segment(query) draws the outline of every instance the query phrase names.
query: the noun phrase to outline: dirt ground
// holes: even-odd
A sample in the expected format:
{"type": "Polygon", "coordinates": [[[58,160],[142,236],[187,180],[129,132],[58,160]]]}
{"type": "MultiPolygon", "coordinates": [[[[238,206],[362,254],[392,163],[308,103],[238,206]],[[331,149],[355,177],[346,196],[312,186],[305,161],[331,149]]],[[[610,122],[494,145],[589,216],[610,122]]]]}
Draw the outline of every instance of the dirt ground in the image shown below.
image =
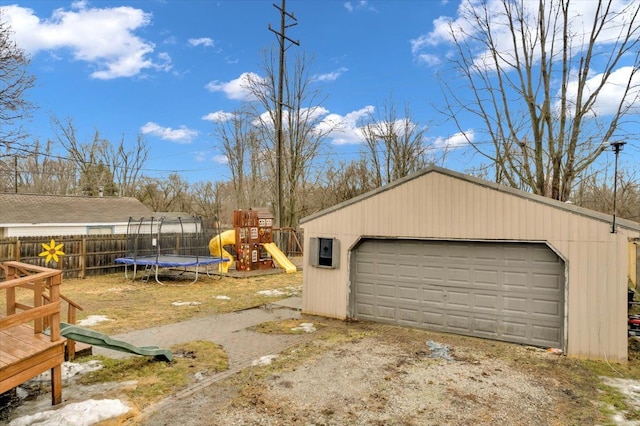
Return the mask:
{"type": "Polygon", "coordinates": [[[635,424],[631,422],[615,422],[602,416],[597,400],[599,379],[579,362],[535,348],[374,324],[343,324],[322,332],[314,340],[283,353],[269,365],[254,367],[183,398],[175,399],[158,411],[148,410],[127,423],[147,425],[373,425],[496,425],[558,425],[635,424]]]}
{"type": "MultiPolygon", "coordinates": [[[[604,378],[586,363],[538,348],[371,323],[352,323],[324,320],[325,326],[314,333],[310,339],[279,354],[271,360],[207,384],[196,371],[189,389],[182,389],[155,406],[99,423],[103,426],[124,425],[329,425],[585,425],[640,425],[638,412],[624,412],[629,407],[639,407],[640,381],[625,378],[624,366],[612,365],[611,377],[604,378]],[[603,385],[614,387],[628,400],[628,407],[604,407],[600,402],[603,385]]],[[[114,383],[82,386],[65,382],[65,398],[78,401],[90,399],[122,399],[126,405],[123,389],[135,389],[136,382],[114,383]]],[[[38,399],[40,406],[19,407],[14,414],[51,409],[50,400],[46,397],[38,399]]]]}

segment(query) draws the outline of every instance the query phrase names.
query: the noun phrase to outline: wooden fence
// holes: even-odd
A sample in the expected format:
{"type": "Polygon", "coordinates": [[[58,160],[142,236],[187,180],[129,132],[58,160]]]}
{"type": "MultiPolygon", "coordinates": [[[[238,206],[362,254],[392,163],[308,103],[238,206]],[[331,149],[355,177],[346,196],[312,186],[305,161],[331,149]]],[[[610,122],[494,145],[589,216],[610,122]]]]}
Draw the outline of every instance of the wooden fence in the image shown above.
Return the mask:
{"type": "Polygon", "coordinates": [[[104,274],[123,270],[123,266],[115,263],[116,258],[126,256],[127,235],[76,235],[74,236],[27,237],[0,238],[0,261],[14,260],[34,265],[62,270],[64,277],[81,277],[104,274]],[[38,256],[45,250],[42,244],[49,244],[52,239],[58,244],[63,244],[61,251],[65,252],[57,263],[52,261],[47,264],[45,256],[38,256]]]}
{"type": "MultiPolygon", "coordinates": [[[[124,271],[124,265],[115,263],[116,258],[133,256],[134,246],[137,251],[137,255],[153,255],[155,251],[151,235],[137,237],[123,234],[114,235],[90,235],[0,238],[0,262],[13,260],[39,266],[62,270],[64,278],[72,278],[99,275],[124,271]],[[49,245],[52,239],[58,244],[63,244],[62,250],[65,254],[59,257],[59,262],[52,262],[46,263],[46,257],[39,255],[45,251],[43,243],[49,245]]],[[[207,256],[209,238],[203,241],[202,234],[163,234],[158,242],[164,254],[173,249],[175,254],[207,256]]],[[[286,247],[281,247],[287,255],[301,255],[301,248],[298,242],[299,236],[291,229],[282,230],[282,237],[286,247]]]]}

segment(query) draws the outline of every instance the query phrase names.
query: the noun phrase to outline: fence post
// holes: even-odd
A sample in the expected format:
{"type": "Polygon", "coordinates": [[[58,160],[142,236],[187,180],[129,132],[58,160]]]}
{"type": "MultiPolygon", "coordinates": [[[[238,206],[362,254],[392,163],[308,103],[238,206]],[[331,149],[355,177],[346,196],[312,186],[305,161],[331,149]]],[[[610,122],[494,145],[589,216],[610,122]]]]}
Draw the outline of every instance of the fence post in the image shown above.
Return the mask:
{"type": "Polygon", "coordinates": [[[86,276],[86,269],[87,257],[86,259],[87,253],[86,248],[87,244],[86,237],[82,237],[81,244],[80,268],[80,278],[85,278],[86,276]]]}
{"type": "Polygon", "coordinates": [[[16,258],[14,260],[19,262],[21,257],[20,255],[21,249],[21,241],[18,237],[16,240],[14,257],[16,258]]]}

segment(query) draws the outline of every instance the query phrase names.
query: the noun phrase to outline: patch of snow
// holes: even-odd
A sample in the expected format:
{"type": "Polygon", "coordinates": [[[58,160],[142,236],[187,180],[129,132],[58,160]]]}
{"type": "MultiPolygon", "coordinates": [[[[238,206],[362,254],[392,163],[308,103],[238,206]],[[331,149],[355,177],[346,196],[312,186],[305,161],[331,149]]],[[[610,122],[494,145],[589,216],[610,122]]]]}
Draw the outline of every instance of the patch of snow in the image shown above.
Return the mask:
{"type": "Polygon", "coordinates": [[[61,408],[44,411],[31,415],[25,416],[15,419],[9,423],[9,426],[49,425],[80,426],[89,426],[108,419],[120,416],[128,412],[129,408],[122,401],[114,399],[98,400],[89,400],[77,403],[72,403],[61,408]]]}
{"type": "Polygon", "coordinates": [[[307,333],[315,332],[316,330],[313,323],[302,323],[298,326],[290,329],[293,331],[303,331],[307,333]]]}
{"type": "Polygon", "coordinates": [[[110,321],[114,321],[113,320],[104,315],[89,315],[87,318],[82,320],[78,321],[76,325],[81,326],[91,326],[96,325],[102,322],[110,321]]]}
{"type": "Polygon", "coordinates": [[[431,352],[429,356],[430,358],[434,358],[443,359],[450,361],[455,361],[455,359],[451,356],[450,351],[448,346],[440,344],[429,339],[426,343],[431,352]]]}
{"type": "Polygon", "coordinates": [[[29,392],[22,388],[23,387],[18,386],[16,389],[17,395],[20,400],[24,400],[25,399],[29,396],[29,392]]]}
{"type": "Polygon", "coordinates": [[[282,291],[277,289],[272,289],[274,290],[267,290],[257,291],[256,294],[263,295],[271,297],[282,296],[280,295],[285,295],[286,293],[282,291]]]}
{"type": "MultiPolygon", "coordinates": [[[[98,370],[102,368],[101,362],[97,360],[93,360],[83,363],[63,362],[62,367],[62,380],[67,380],[77,375],[82,374],[89,372],[98,370]]],[[[50,382],[50,373],[48,371],[37,376],[30,380],[34,382],[50,382]]]]}
{"type": "Polygon", "coordinates": [[[300,294],[301,290],[301,286],[288,286],[286,287],[277,289],[265,290],[257,291],[256,294],[269,296],[274,297],[286,295],[287,296],[295,296],[300,294]]]}
{"type": "Polygon", "coordinates": [[[232,299],[228,296],[223,295],[222,295],[215,296],[215,299],[220,300],[230,300],[232,299]]]}
{"type": "Polygon", "coordinates": [[[172,305],[175,306],[197,306],[202,304],[201,302],[197,302],[193,301],[189,302],[183,302],[177,301],[179,302],[172,302],[172,305]]]}
{"type": "Polygon", "coordinates": [[[273,360],[277,358],[279,356],[275,355],[265,355],[267,356],[263,356],[257,360],[252,361],[252,366],[262,366],[271,364],[273,360]]]}
{"type": "MultiPolygon", "coordinates": [[[[602,376],[601,378],[604,384],[618,389],[625,397],[630,407],[637,407],[640,403],[640,389],[638,381],[630,379],[606,377],[602,376]]],[[[636,426],[640,425],[640,421],[628,419],[626,417],[627,412],[616,412],[612,417],[615,424],[619,426],[636,426]]],[[[615,407],[609,407],[614,411],[615,411],[615,407]]]]}

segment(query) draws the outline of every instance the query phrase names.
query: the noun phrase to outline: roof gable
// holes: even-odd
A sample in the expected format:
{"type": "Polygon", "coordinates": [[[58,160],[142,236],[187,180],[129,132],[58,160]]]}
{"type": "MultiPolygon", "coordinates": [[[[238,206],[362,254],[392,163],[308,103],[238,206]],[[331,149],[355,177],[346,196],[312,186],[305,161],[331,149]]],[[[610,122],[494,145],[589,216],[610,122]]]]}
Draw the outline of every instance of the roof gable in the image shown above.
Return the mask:
{"type": "Polygon", "coordinates": [[[127,222],[130,217],[137,217],[150,216],[154,213],[134,197],[93,197],[0,193],[0,224],[12,224],[27,223],[31,224],[48,223],[114,223],[127,222]]]}
{"type": "MultiPolygon", "coordinates": [[[[389,191],[416,179],[422,178],[430,174],[440,174],[455,179],[462,180],[471,184],[482,186],[487,188],[514,196],[523,198],[569,212],[591,218],[592,219],[605,222],[611,222],[613,216],[574,205],[524,191],[501,185],[468,175],[447,169],[435,166],[429,166],[423,170],[366,193],[353,198],[336,205],[303,218],[299,220],[300,225],[305,223],[348,207],[361,201],[378,195],[384,192],[389,191]]],[[[640,224],[632,221],[616,218],[616,224],[629,229],[640,230],[640,224]]]]}

